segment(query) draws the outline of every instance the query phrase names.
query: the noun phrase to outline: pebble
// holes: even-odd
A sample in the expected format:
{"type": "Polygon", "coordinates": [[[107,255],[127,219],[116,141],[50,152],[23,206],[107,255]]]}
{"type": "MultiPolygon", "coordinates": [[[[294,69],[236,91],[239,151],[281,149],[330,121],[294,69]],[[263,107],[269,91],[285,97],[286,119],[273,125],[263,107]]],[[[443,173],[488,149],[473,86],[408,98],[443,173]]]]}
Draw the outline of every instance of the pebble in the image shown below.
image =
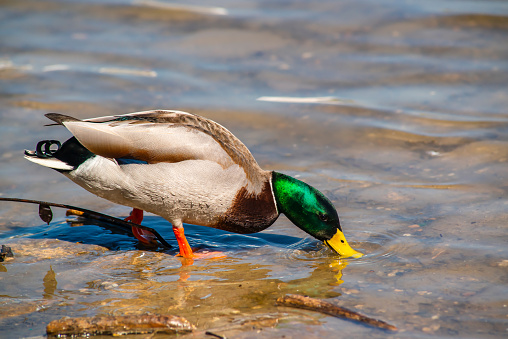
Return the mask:
{"type": "Polygon", "coordinates": [[[418,291],[417,294],[422,296],[424,295],[428,295],[432,294],[432,292],[426,291],[418,291]]]}
{"type": "Polygon", "coordinates": [[[476,295],[476,292],[465,292],[461,294],[463,297],[468,297],[476,295]]]}
{"type": "Polygon", "coordinates": [[[440,326],[439,324],[435,324],[433,325],[432,325],[428,327],[423,327],[422,330],[424,332],[434,332],[438,330],[439,330],[440,326]]]}
{"type": "Polygon", "coordinates": [[[101,285],[105,290],[113,288],[118,287],[118,284],[113,282],[105,281],[101,283],[101,285]]]}
{"type": "Polygon", "coordinates": [[[503,260],[497,264],[499,265],[497,266],[504,267],[508,267],[508,260],[503,260]]]}

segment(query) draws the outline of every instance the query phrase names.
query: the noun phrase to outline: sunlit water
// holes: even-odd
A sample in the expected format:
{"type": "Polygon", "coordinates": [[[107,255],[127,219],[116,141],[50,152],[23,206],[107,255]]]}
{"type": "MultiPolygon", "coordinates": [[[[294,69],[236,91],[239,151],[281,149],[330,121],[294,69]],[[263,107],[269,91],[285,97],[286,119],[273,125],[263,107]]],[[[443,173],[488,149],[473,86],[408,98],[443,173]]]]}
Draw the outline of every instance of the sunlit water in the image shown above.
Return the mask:
{"type": "Polygon", "coordinates": [[[104,224],[66,218],[62,210],[54,209],[55,216],[49,227],[39,220],[34,206],[0,202],[0,244],[10,244],[16,257],[0,265],[0,337],[43,336],[47,322],[66,316],[109,314],[171,313],[187,317],[198,327],[197,339],[208,329],[232,337],[428,337],[500,337],[508,334],[507,164],[508,160],[508,5],[503,1],[220,1],[203,3],[156,1],[0,1],[0,195],[67,203],[118,216],[128,215],[129,210],[92,196],[57,173],[22,160],[22,153],[44,138],[65,140],[70,134],[63,128],[46,126],[45,112],[58,112],[82,118],[157,108],[178,109],[204,115],[226,126],[248,146],[262,167],[294,175],[323,191],[337,206],[346,236],[353,247],[367,254],[359,260],[338,260],[331,251],[281,217],[271,228],[259,234],[239,235],[191,225],[185,228],[192,247],[225,252],[227,258],[189,262],[176,257],[176,243],[168,223],[157,216],[148,216],[144,223],[159,230],[175,249],[155,251],[140,247],[129,234],[104,224]],[[393,334],[311,312],[275,306],[275,299],[290,292],[328,300],[397,325],[401,331],[393,334]]]}

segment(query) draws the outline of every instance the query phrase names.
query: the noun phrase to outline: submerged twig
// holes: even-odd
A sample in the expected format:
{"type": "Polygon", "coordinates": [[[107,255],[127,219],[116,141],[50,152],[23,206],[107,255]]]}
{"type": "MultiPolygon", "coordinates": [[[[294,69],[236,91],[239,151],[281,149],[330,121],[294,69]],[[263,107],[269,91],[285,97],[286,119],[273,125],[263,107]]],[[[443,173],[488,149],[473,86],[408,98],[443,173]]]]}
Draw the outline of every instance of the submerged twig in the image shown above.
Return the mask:
{"type": "Polygon", "coordinates": [[[217,338],[220,339],[227,339],[227,337],[222,335],[217,334],[210,331],[206,331],[205,334],[206,335],[212,336],[217,338]]]}
{"type": "Polygon", "coordinates": [[[144,315],[112,316],[80,317],[76,318],[65,317],[61,319],[52,321],[48,324],[46,330],[48,336],[67,336],[108,334],[112,335],[127,334],[160,332],[161,333],[185,333],[193,331],[195,328],[188,320],[182,317],[171,315],[164,315],[146,314],[144,315]]]}
{"type": "Polygon", "coordinates": [[[142,229],[152,232],[163,247],[168,249],[172,247],[155,229],[123,220],[118,218],[114,217],[98,212],[74,206],[70,205],[35,200],[16,198],[8,198],[0,197],[0,201],[5,201],[27,203],[39,205],[39,215],[44,222],[49,223],[52,219],[52,214],[50,206],[74,210],[81,212],[73,214],[78,214],[86,218],[91,218],[110,223],[115,225],[125,230],[130,233],[133,226],[142,229]]]}
{"type": "Polygon", "coordinates": [[[333,304],[322,300],[294,294],[289,294],[285,296],[277,299],[277,303],[280,305],[305,309],[323,313],[337,317],[358,321],[376,327],[393,331],[397,331],[397,327],[394,326],[383,321],[368,317],[359,313],[333,304]]]}

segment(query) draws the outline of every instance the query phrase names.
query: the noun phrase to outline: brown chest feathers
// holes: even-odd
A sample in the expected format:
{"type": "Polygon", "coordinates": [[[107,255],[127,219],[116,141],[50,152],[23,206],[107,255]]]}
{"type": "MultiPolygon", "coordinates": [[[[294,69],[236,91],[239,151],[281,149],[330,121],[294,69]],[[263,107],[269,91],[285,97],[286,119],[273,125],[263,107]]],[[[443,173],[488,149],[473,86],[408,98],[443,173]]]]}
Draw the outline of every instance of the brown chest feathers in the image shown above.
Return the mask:
{"type": "Polygon", "coordinates": [[[255,233],[264,230],[275,222],[279,215],[273,195],[270,180],[266,180],[261,191],[258,195],[249,194],[245,188],[241,189],[236,196],[231,207],[214,227],[220,229],[240,234],[255,233]]]}

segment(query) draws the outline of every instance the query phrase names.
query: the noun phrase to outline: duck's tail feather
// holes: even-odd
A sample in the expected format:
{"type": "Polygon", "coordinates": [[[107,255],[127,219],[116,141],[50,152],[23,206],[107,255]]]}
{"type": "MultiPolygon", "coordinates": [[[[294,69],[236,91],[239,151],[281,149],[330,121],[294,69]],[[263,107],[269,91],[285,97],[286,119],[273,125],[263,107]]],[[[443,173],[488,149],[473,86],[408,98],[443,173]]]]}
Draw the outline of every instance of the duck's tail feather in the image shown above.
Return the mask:
{"type": "Polygon", "coordinates": [[[52,157],[50,158],[40,158],[36,156],[38,155],[32,154],[31,155],[31,151],[25,151],[25,155],[24,158],[30,161],[46,167],[52,168],[56,170],[63,171],[70,171],[74,169],[74,167],[58,159],[52,157]]]}
{"type": "Polygon", "coordinates": [[[52,120],[57,124],[49,124],[45,126],[58,125],[63,125],[63,122],[70,121],[80,121],[80,120],[73,117],[58,113],[48,113],[44,115],[51,120],[52,120]]]}

